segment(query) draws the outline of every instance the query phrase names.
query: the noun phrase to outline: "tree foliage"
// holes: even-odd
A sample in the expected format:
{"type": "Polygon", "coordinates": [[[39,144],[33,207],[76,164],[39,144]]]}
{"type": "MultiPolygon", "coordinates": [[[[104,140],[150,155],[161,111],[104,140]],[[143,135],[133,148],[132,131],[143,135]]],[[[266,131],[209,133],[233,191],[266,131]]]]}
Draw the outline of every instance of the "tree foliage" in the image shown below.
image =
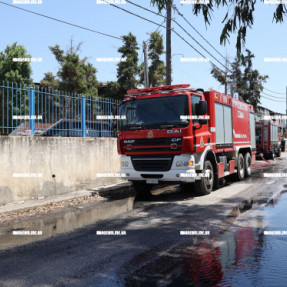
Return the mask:
{"type": "MultiPolygon", "coordinates": [[[[16,41],[10,46],[8,44],[4,51],[0,52],[0,83],[6,85],[9,83],[10,88],[0,89],[0,111],[1,115],[0,124],[2,126],[15,126],[19,123],[15,120],[13,120],[13,115],[24,115],[28,113],[28,109],[27,100],[28,97],[26,89],[19,90],[14,89],[16,85],[18,87],[32,84],[32,77],[31,79],[32,71],[30,61],[31,56],[28,54],[26,50],[22,45],[18,45],[16,41]],[[28,58],[29,61],[15,61],[16,58],[28,58]],[[12,90],[11,86],[13,82],[14,88],[12,90]]],[[[0,131],[1,134],[9,134],[9,130],[4,129],[0,131]]]]}
{"type": "Polygon", "coordinates": [[[24,84],[28,85],[32,83],[32,77],[31,79],[32,71],[30,62],[25,61],[23,62],[17,61],[13,61],[13,58],[32,58],[27,52],[25,48],[21,45],[18,45],[16,41],[10,46],[8,45],[3,52],[0,53],[0,82],[7,81],[16,83],[24,85],[24,84]]]}
{"type": "Polygon", "coordinates": [[[100,97],[104,97],[116,99],[122,99],[122,97],[120,91],[120,85],[118,82],[114,81],[109,81],[107,82],[99,82],[98,85],[98,93],[100,97]]]}
{"type": "Polygon", "coordinates": [[[118,63],[117,75],[118,79],[118,83],[120,87],[120,97],[123,97],[127,90],[136,88],[139,82],[137,78],[139,73],[138,62],[138,54],[137,50],[139,49],[137,41],[135,36],[131,33],[127,34],[129,35],[122,36],[123,41],[123,45],[118,49],[118,52],[121,53],[121,58],[125,60],[118,63]]]}
{"type": "Polygon", "coordinates": [[[58,90],[59,88],[60,83],[59,80],[56,79],[55,74],[54,76],[52,72],[48,72],[44,74],[44,78],[41,80],[40,85],[43,88],[47,89],[58,90]]]}
{"type": "MultiPolygon", "coordinates": [[[[240,54],[244,45],[246,41],[247,29],[252,27],[254,23],[254,15],[256,0],[209,0],[209,4],[206,5],[198,4],[193,5],[193,14],[197,16],[197,15],[202,14],[203,17],[206,24],[210,25],[212,18],[212,14],[215,8],[228,8],[222,21],[223,27],[220,38],[220,43],[225,44],[229,39],[231,33],[237,32],[237,39],[236,43],[237,53],[240,54]]],[[[273,21],[277,22],[282,23],[287,13],[286,4],[277,4],[275,10],[273,13],[273,21]]],[[[151,4],[157,7],[159,11],[165,9],[167,4],[172,2],[172,0],[151,0],[151,4]]],[[[264,0],[261,0],[262,3],[264,0]]]]}
{"type": "Polygon", "coordinates": [[[165,66],[164,62],[160,59],[161,55],[165,53],[164,48],[162,35],[158,32],[152,32],[150,36],[149,46],[148,47],[149,51],[148,56],[151,61],[151,65],[149,67],[149,82],[152,87],[157,86],[164,85],[165,83],[166,66],[165,66]]]}
{"type": "MultiPolygon", "coordinates": [[[[96,74],[97,70],[91,63],[87,62],[87,58],[81,59],[79,55],[80,48],[82,43],[79,43],[76,48],[72,44],[70,49],[65,52],[57,45],[49,47],[51,51],[60,65],[57,75],[59,79],[59,88],[62,90],[72,92],[79,94],[83,94],[93,96],[97,96],[97,81],[96,74]]],[[[42,83],[51,85],[52,87],[54,80],[52,73],[46,73],[42,83]]]]}
{"type": "Polygon", "coordinates": [[[228,90],[231,94],[238,93],[239,98],[244,101],[253,105],[257,110],[257,107],[260,102],[260,93],[263,89],[263,85],[266,81],[268,77],[267,75],[261,75],[258,70],[252,68],[252,60],[254,56],[248,48],[246,51],[246,55],[241,57],[237,57],[231,65],[231,72],[225,73],[218,69],[217,67],[213,66],[211,73],[218,82],[223,85],[227,84],[228,90]]]}
{"type": "MultiPolygon", "coordinates": [[[[148,59],[151,63],[149,66],[148,70],[149,80],[149,86],[152,87],[163,85],[165,84],[166,71],[166,67],[164,62],[159,58],[165,53],[164,48],[163,39],[162,35],[158,32],[154,32],[150,34],[150,35],[148,47],[148,59]]],[[[144,85],[144,63],[141,63],[139,67],[140,83],[144,85]]]]}

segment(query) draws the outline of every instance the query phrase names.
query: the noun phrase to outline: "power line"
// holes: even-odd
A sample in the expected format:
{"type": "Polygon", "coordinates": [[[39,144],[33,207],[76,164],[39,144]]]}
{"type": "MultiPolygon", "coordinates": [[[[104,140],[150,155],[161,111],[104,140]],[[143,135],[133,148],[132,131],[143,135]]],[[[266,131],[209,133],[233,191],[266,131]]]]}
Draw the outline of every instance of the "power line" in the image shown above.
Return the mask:
{"type": "MultiPolygon", "coordinates": [[[[154,24],[159,26],[158,27],[156,31],[161,27],[167,28],[166,27],[153,21],[122,8],[115,5],[111,3],[105,2],[112,6],[125,12],[137,17],[154,24]]],[[[195,38],[190,35],[190,33],[185,30],[176,20],[171,20],[173,21],[184,31],[201,47],[209,54],[218,62],[229,71],[232,72],[218,60],[198,42],[195,38]]],[[[201,37],[203,39],[222,57],[225,59],[225,57],[206,40],[193,26],[183,15],[183,14],[179,12],[177,8],[175,6],[175,8],[177,12],[201,37]]],[[[128,0],[125,1],[127,2],[142,9],[152,13],[158,16],[160,16],[166,19],[167,18],[163,15],[155,12],[140,5],[134,3],[128,0]]],[[[193,49],[198,53],[205,58],[206,57],[188,42],[177,32],[173,29],[171,28],[172,31],[185,42],[193,49]]],[[[285,102],[285,100],[278,101],[261,95],[260,97],[276,102],[285,102]]],[[[273,96],[265,93],[263,91],[262,93],[268,96],[272,96],[274,98],[282,99],[283,98],[273,96]]],[[[222,70],[215,65],[215,64],[210,61],[210,62],[220,70],[222,70]]],[[[282,93],[276,93],[279,94],[284,94],[282,93]]],[[[229,64],[231,63],[227,60],[229,64]]],[[[273,91],[268,90],[271,92],[273,91]]],[[[267,90],[269,89],[264,89],[267,90]]]]}
{"type": "Polygon", "coordinates": [[[280,100],[284,99],[282,97],[278,97],[268,94],[264,92],[260,92],[263,93],[265,95],[275,98],[282,99],[280,100]]]}
{"type": "Polygon", "coordinates": [[[161,26],[166,20],[164,20],[158,27],[154,32],[154,33],[158,31],[161,26]]]}
{"type": "Polygon", "coordinates": [[[268,91],[276,94],[280,94],[285,95],[285,93],[275,92],[270,90],[266,88],[263,88],[268,91]]]}
{"type": "Polygon", "coordinates": [[[261,95],[259,96],[268,100],[270,100],[276,102],[286,102],[283,100],[279,101],[277,100],[271,99],[267,97],[261,95]]]}
{"type": "Polygon", "coordinates": [[[163,14],[157,13],[153,11],[138,4],[132,2],[128,0],[125,1],[127,2],[142,9],[152,13],[158,16],[165,17],[165,16],[161,15],[163,14]]]}
{"type": "MultiPolygon", "coordinates": [[[[231,70],[230,70],[223,64],[212,54],[196,40],[183,26],[179,24],[176,20],[172,19],[172,21],[178,25],[190,38],[194,41],[206,52],[228,71],[231,72],[231,70]]],[[[128,0],[125,1],[135,6],[152,13],[158,16],[164,17],[166,20],[166,17],[161,14],[155,12],[151,10],[140,5],[134,3],[128,0]]],[[[123,10],[126,10],[121,8],[120,8],[114,5],[109,3],[111,5],[123,10]]]]}
{"type": "MultiPolygon", "coordinates": [[[[226,57],[224,56],[215,48],[214,47],[198,30],[185,18],[183,14],[179,12],[179,11],[175,4],[173,7],[174,9],[188,24],[203,40],[213,49],[223,58],[226,59],[226,57]]],[[[226,60],[230,63],[228,64],[231,64],[228,60],[226,60]]]]}
{"type": "Polygon", "coordinates": [[[191,35],[188,31],[184,28],[175,20],[173,20],[184,32],[190,36],[190,38],[191,38],[205,51],[221,65],[227,70],[230,72],[232,71],[230,70],[223,64],[205,48],[191,35]]]}
{"type": "MultiPolygon", "coordinates": [[[[183,30],[201,47],[209,54],[218,62],[229,71],[231,72],[231,70],[230,70],[220,62],[196,40],[176,21],[172,20],[173,21],[183,30]]],[[[126,12],[130,14],[157,25],[162,26],[162,25],[138,15],[125,9],[119,7],[114,5],[115,4],[108,3],[111,5],[126,12]]],[[[166,20],[166,17],[151,10],[134,3],[128,0],[125,1],[144,10],[145,10],[150,12],[158,16],[164,17],[166,20]]],[[[205,58],[205,56],[195,48],[188,42],[177,32],[173,29],[171,29],[174,33],[184,41],[192,48],[202,56],[205,58]]],[[[278,101],[278,100],[271,99],[267,97],[261,95],[260,97],[276,102],[285,102],[285,100],[278,101]]],[[[213,47],[204,37],[200,35],[209,45],[213,47]]],[[[182,14],[178,12],[184,19],[188,22],[182,14]]],[[[215,65],[215,64],[210,61],[210,62],[220,70],[222,70],[215,65]]],[[[226,58],[222,55],[214,48],[223,58],[226,58]]],[[[272,96],[274,98],[283,99],[278,97],[272,96]]],[[[263,92],[262,93],[266,95],[271,96],[263,92]]],[[[199,32],[196,33],[200,34],[199,32]]],[[[189,24],[192,26],[190,23],[189,24]]],[[[193,28],[196,30],[194,27],[193,28]]],[[[230,63],[228,60],[227,61],[230,63]]]]}
{"type": "MultiPolygon", "coordinates": [[[[146,18],[123,8],[117,6],[104,0],[102,1],[104,1],[108,4],[127,13],[139,18],[146,21],[156,25],[158,25],[162,27],[166,28],[166,26],[160,24],[146,18]]],[[[169,29],[185,42],[193,49],[199,54],[203,57],[206,58],[203,54],[199,51],[186,40],[176,31],[173,28],[169,29]]],[[[222,71],[216,64],[211,61],[208,61],[211,63],[220,70],[222,71]]],[[[155,11],[154,13],[156,14],[155,11]]]]}
{"type": "Polygon", "coordinates": [[[29,10],[23,8],[17,7],[13,5],[0,1],[0,4],[2,4],[13,8],[27,12],[33,14],[52,20],[62,23],[79,28],[85,30],[95,33],[105,36],[120,40],[122,40],[122,38],[105,33],[85,27],[75,24],[58,19],[53,17],[42,14],[29,10]]]}

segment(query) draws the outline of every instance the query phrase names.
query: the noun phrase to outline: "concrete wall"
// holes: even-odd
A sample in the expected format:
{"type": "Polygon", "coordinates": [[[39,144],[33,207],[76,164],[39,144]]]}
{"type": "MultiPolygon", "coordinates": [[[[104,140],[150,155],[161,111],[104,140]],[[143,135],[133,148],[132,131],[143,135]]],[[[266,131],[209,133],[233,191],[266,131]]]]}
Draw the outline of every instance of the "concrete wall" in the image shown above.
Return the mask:
{"type": "Polygon", "coordinates": [[[61,138],[31,137],[10,137],[0,136],[0,206],[11,202],[36,198],[40,196],[51,196],[66,193],[77,190],[120,182],[120,178],[102,178],[96,177],[96,173],[118,173],[120,169],[120,163],[115,138],[61,138]],[[23,177],[22,174],[36,174],[36,177],[23,177]]]}

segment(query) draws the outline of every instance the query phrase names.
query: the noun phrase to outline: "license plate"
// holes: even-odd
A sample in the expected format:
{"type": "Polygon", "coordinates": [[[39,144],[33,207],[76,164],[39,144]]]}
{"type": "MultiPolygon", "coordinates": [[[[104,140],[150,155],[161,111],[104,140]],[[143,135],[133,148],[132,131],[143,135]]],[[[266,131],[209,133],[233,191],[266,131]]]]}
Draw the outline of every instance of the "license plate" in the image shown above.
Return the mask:
{"type": "Polygon", "coordinates": [[[149,184],[158,184],[158,179],[146,179],[146,183],[149,184]]]}

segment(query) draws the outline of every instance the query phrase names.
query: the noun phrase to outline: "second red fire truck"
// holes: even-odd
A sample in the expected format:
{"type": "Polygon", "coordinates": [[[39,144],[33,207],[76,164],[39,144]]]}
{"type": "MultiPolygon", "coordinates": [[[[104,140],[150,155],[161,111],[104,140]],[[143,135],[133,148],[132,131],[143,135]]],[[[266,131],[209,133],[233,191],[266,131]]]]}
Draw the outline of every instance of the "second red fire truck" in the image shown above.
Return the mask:
{"type": "Polygon", "coordinates": [[[216,91],[191,90],[188,85],[173,85],[159,87],[129,90],[120,108],[121,121],[118,134],[118,151],[121,155],[121,173],[125,173],[125,178],[132,182],[137,192],[149,195],[152,185],[160,183],[194,183],[192,186],[201,194],[207,194],[217,187],[221,179],[228,175],[233,174],[240,180],[251,175],[251,165],[255,160],[256,149],[255,128],[255,116],[253,106],[216,91]]]}
{"type": "Polygon", "coordinates": [[[262,154],[265,159],[270,159],[274,160],[275,156],[280,157],[281,155],[281,139],[280,126],[278,122],[271,120],[261,120],[256,122],[256,137],[257,155],[262,154]]]}

